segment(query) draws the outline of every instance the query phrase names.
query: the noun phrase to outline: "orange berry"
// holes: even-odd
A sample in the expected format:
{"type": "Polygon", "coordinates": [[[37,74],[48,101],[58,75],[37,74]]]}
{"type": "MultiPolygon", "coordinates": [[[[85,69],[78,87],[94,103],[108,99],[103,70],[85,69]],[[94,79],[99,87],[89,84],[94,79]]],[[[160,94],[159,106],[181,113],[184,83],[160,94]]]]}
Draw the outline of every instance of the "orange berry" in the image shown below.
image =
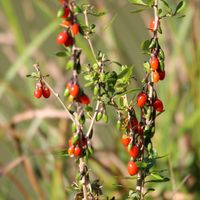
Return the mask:
{"type": "Polygon", "coordinates": [[[71,26],[71,31],[73,36],[77,35],[79,32],[79,24],[76,23],[71,26]]]}
{"type": "Polygon", "coordinates": [[[150,60],[150,65],[152,69],[153,70],[157,70],[159,66],[159,61],[157,57],[151,57],[150,60]]]}
{"type": "Polygon", "coordinates": [[[156,83],[160,80],[159,73],[157,71],[153,71],[152,74],[152,80],[155,84],[156,83]]]}

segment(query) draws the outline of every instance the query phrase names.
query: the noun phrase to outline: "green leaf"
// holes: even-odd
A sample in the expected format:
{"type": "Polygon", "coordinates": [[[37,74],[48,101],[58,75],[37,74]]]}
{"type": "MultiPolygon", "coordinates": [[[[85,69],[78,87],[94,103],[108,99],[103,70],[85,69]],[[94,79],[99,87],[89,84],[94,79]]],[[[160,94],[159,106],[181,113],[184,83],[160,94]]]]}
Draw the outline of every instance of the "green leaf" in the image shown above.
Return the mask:
{"type": "Polygon", "coordinates": [[[59,57],[64,57],[68,56],[68,53],[66,51],[62,51],[60,52],[56,52],[55,55],[59,57]]]}
{"type": "Polygon", "coordinates": [[[146,9],[138,9],[130,12],[133,14],[138,13],[139,13],[145,10],[146,9]]]}
{"type": "Polygon", "coordinates": [[[151,41],[149,40],[144,40],[146,41],[142,42],[141,47],[142,50],[146,52],[150,51],[149,50],[149,48],[151,41]]]}
{"type": "Polygon", "coordinates": [[[136,5],[147,6],[149,5],[142,0],[129,0],[129,2],[135,4],[136,5]]]}
{"type": "Polygon", "coordinates": [[[175,15],[181,12],[185,5],[185,1],[180,1],[182,2],[178,2],[180,3],[178,4],[174,13],[174,15],[175,15]]]}

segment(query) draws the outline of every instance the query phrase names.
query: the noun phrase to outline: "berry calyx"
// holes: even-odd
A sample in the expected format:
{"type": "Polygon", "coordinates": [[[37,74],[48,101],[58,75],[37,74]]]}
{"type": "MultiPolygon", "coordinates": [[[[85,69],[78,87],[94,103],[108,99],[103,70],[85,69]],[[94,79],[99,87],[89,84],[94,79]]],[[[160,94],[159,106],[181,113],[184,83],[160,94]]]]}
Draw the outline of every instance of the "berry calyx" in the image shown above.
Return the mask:
{"type": "Polygon", "coordinates": [[[129,161],[127,168],[128,169],[128,173],[132,176],[136,174],[138,170],[138,168],[135,162],[131,161],[129,161]]]}
{"type": "Polygon", "coordinates": [[[50,88],[45,87],[44,89],[43,87],[42,93],[43,97],[48,98],[50,97],[51,93],[49,89],[50,88]]]}
{"type": "Polygon", "coordinates": [[[40,87],[38,90],[37,88],[34,92],[34,94],[35,98],[40,98],[42,95],[42,89],[40,87]]]}
{"type": "Polygon", "coordinates": [[[128,146],[131,140],[130,137],[126,136],[128,135],[123,135],[121,139],[121,143],[126,147],[128,146]]]}
{"type": "Polygon", "coordinates": [[[137,157],[139,153],[139,149],[138,146],[134,145],[133,145],[129,151],[129,153],[132,158],[136,158],[137,157]]]}
{"type": "Polygon", "coordinates": [[[86,105],[90,104],[90,100],[88,96],[85,94],[82,95],[78,98],[79,102],[85,105],[86,105]]]}
{"type": "Polygon", "coordinates": [[[147,95],[143,92],[142,92],[138,94],[137,99],[137,104],[140,108],[143,107],[146,103],[147,99],[147,95]]]}
{"type": "Polygon", "coordinates": [[[67,33],[66,32],[63,32],[59,33],[56,39],[57,43],[61,45],[64,44],[65,44],[69,37],[67,33]]]}
{"type": "Polygon", "coordinates": [[[154,109],[158,112],[162,112],[163,110],[163,104],[161,100],[160,99],[156,99],[153,104],[154,109]]]}
{"type": "Polygon", "coordinates": [[[74,149],[75,151],[74,146],[70,146],[68,149],[68,154],[69,156],[73,156],[74,154],[74,149]]]}
{"type": "Polygon", "coordinates": [[[76,84],[72,84],[74,85],[71,85],[69,89],[70,91],[70,95],[74,97],[77,97],[79,92],[79,86],[76,84]]]}
{"type": "Polygon", "coordinates": [[[159,61],[157,57],[151,57],[150,60],[150,65],[152,69],[153,70],[157,70],[159,66],[159,61]]]}
{"type": "Polygon", "coordinates": [[[74,156],[76,157],[80,156],[81,152],[81,148],[78,146],[76,146],[74,150],[74,156]]]}
{"type": "Polygon", "coordinates": [[[77,35],[79,32],[79,24],[76,23],[71,26],[71,31],[73,36],[77,35]]]}
{"type": "Polygon", "coordinates": [[[157,83],[160,79],[159,73],[157,71],[153,71],[155,72],[152,72],[152,81],[155,83],[157,83]]]}

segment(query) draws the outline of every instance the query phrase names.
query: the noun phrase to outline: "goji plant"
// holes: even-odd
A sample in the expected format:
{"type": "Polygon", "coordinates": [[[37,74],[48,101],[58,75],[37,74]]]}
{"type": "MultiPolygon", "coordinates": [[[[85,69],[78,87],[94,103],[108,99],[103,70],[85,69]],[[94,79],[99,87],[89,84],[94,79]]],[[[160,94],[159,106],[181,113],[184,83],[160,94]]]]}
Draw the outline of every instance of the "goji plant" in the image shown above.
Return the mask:
{"type": "Polygon", "coordinates": [[[89,15],[98,16],[106,14],[103,12],[97,12],[91,5],[72,0],[59,0],[60,8],[57,15],[60,20],[61,29],[55,40],[57,44],[62,46],[63,50],[55,54],[58,56],[67,58],[66,70],[71,74],[71,78],[66,81],[63,93],[64,97],[69,101],[66,105],[62,97],[50,86],[46,80],[47,75],[43,75],[38,64],[34,65],[36,72],[33,72],[30,76],[36,79],[35,91],[34,94],[35,98],[49,98],[51,93],[55,95],[72,121],[71,127],[72,127],[71,135],[67,143],[66,155],[77,161],[76,163],[79,168],[75,180],[72,184],[72,187],[76,192],[74,199],[99,199],[102,194],[102,186],[99,180],[91,180],[89,168],[87,160],[93,155],[94,150],[92,144],[95,122],[101,120],[106,124],[108,120],[107,108],[110,107],[116,112],[117,122],[117,127],[119,131],[119,139],[130,156],[130,160],[127,164],[127,171],[130,176],[136,176],[136,183],[135,190],[130,190],[127,199],[144,199],[147,194],[155,189],[147,185],[152,182],[164,182],[170,179],[162,174],[163,170],[154,170],[154,166],[159,156],[153,146],[152,139],[155,133],[156,118],[164,111],[164,106],[162,101],[156,91],[156,85],[165,79],[165,56],[160,44],[158,35],[162,33],[161,24],[161,20],[166,17],[174,16],[179,14],[184,4],[181,0],[174,12],[170,7],[167,1],[163,0],[159,1],[155,0],[144,1],[140,0],[128,0],[132,3],[140,6],[152,8],[154,12],[154,16],[146,30],[151,31],[152,37],[142,43],[142,49],[148,58],[144,63],[145,76],[142,82],[142,88],[131,88],[132,82],[136,81],[133,77],[133,67],[121,64],[108,58],[103,52],[94,49],[91,37],[95,32],[95,25],[89,23],[89,15]],[[82,49],[77,46],[76,37],[79,34],[87,41],[94,59],[94,63],[84,64],[81,61],[82,49]],[[79,84],[82,76],[85,80],[85,86],[79,84]],[[93,94],[89,98],[88,91],[86,88],[90,88],[93,94]],[[117,70],[111,70],[110,66],[116,65],[117,70]],[[90,121],[89,126],[86,126],[86,121],[90,121]],[[159,7],[162,2],[162,8],[159,7]]]}

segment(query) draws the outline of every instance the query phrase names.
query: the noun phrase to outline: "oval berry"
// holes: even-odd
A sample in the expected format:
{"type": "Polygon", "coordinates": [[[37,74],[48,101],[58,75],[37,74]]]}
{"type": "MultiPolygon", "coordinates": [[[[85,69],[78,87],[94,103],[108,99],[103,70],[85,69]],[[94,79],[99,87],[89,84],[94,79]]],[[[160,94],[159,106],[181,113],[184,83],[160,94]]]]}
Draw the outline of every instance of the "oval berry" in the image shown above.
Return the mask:
{"type": "Polygon", "coordinates": [[[143,129],[141,125],[139,124],[137,128],[137,132],[141,135],[143,135],[143,129]]]}
{"type": "Polygon", "coordinates": [[[67,18],[68,17],[70,13],[70,9],[67,7],[64,8],[64,13],[62,17],[63,18],[67,18]]]}
{"type": "Polygon", "coordinates": [[[81,148],[78,146],[76,146],[74,150],[74,156],[76,157],[80,156],[81,152],[81,148]]]}
{"type": "Polygon", "coordinates": [[[64,44],[66,47],[72,46],[74,44],[74,40],[70,35],[64,44]]]}
{"type": "Polygon", "coordinates": [[[152,72],[152,81],[155,83],[157,83],[160,79],[159,73],[157,71],[153,71],[155,72],[152,72]]]}
{"type": "Polygon", "coordinates": [[[59,33],[56,39],[57,43],[61,45],[64,44],[65,44],[69,37],[67,33],[66,32],[63,32],[59,33]]]}
{"type": "Polygon", "coordinates": [[[74,154],[74,149],[75,151],[74,146],[70,146],[68,149],[68,152],[69,156],[73,156],[74,154]]]}
{"type": "Polygon", "coordinates": [[[156,99],[153,104],[154,109],[158,112],[162,112],[163,110],[163,104],[161,100],[160,99],[156,99]]]}
{"type": "Polygon", "coordinates": [[[128,169],[128,173],[132,176],[136,174],[138,170],[138,168],[135,162],[131,161],[129,161],[127,168],[128,169]]]}
{"type": "Polygon", "coordinates": [[[79,102],[85,105],[86,105],[90,104],[90,100],[88,96],[84,94],[79,97],[79,102]]]}
{"type": "Polygon", "coordinates": [[[43,97],[48,98],[49,98],[51,93],[48,87],[47,89],[46,86],[42,91],[42,93],[43,97]]]}
{"type": "Polygon", "coordinates": [[[40,87],[38,90],[37,88],[34,92],[34,94],[35,98],[40,98],[42,95],[42,89],[40,87]]]}
{"type": "Polygon", "coordinates": [[[129,151],[129,153],[132,158],[136,158],[137,157],[139,153],[139,149],[138,146],[134,145],[133,145],[129,151]]]}
{"type": "Polygon", "coordinates": [[[73,36],[77,35],[79,32],[79,24],[76,23],[71,26],[71,31],[73,36]]]}
{"type": "Polygon", "coordinates": [[[72,84],[74,85],[71,85],[69,89],[70,91],[70,95],[74,97],[77,97],[79,92],[79,86],[76,84],[72,84]]]}
{"type": "Polygon", "coordinates": [[[128,135],[123,135],[121,139],[121,143],[126,147],[128,146],[131,140],[130,137],[126,136],[128,135]]]}
{"type": "Polygon", "coordinates": [[[159,61],[157,57],[151,57],[150,60],[150,65],[152,69],[153,70],[157,70],[159,66],[159,61]]]}
{"type": "Polygon", "coordinates": [[[146,103],[147,99],[147,95],[143,92],[142,92],[138,94],[137,99],[137,104],[139,107],[143,107],[146,103]]]}
{"type": "Polygon", "coordinates": [[[165,78],[165,71],[161,71],[159,68],[157,71],[159,74],[159,78],[160,80],[164,80],[165,78]]]}

